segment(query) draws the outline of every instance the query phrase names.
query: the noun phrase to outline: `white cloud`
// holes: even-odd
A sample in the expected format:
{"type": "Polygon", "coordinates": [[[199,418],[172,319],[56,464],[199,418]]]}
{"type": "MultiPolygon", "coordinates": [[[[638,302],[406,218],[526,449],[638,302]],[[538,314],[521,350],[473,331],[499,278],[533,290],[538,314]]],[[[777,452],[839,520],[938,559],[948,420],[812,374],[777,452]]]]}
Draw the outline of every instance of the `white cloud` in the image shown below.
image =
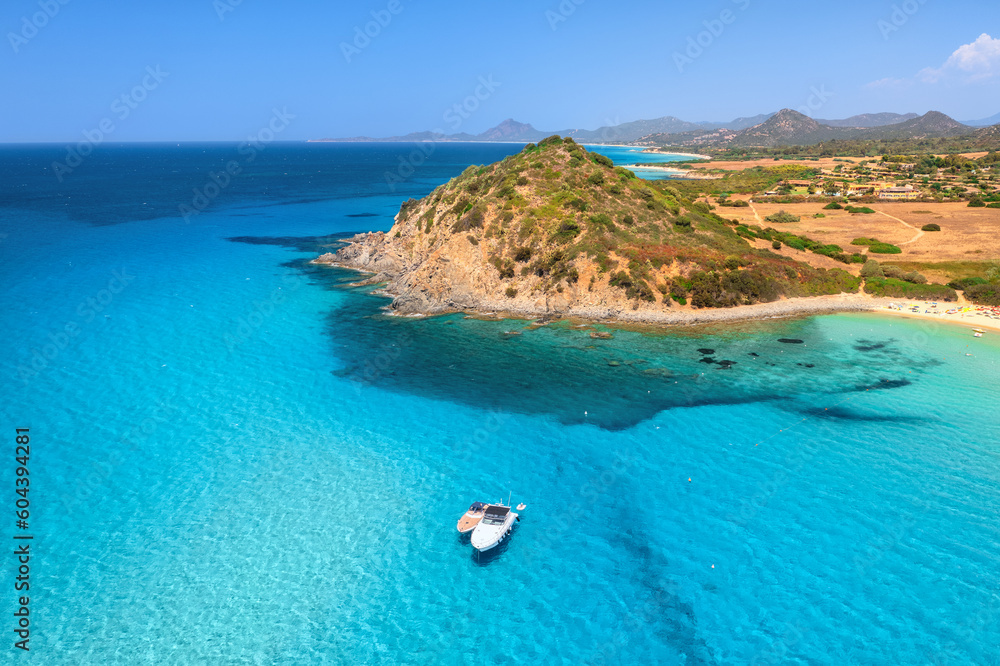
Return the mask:
{"type": "Polygon", "coordinates": [[[865,88],[872,89],[899,89],[909,87],[911,83],[909,80],[893,78],[889,77],[874,81],[866,84],[865,88]]]}
{"type": "Polygon", "coordinates": [[[933,84],[938,83],[969,83],[987,80],[1000,75],[1000,39],[995,39],[985,33],[971,43],[960,46],[939,68],[928,67],[920,71],[913,77],[900,79],[894,78],[886,78],[868,83],[865,87],[871,89],[899,89],[906,88],[917,82],[933,84]]]}
{"type": "Polygon", "coordinates": [[[989,35],[985,33],[972,43],[963,45],[956,50],[940,68],[927,68],[918,73],[918,78],[922,81],[929,83],[935,83],[956,78],[967,82],[987,80],[1000,74],[1000,39],[994,39],[989,35]]]}

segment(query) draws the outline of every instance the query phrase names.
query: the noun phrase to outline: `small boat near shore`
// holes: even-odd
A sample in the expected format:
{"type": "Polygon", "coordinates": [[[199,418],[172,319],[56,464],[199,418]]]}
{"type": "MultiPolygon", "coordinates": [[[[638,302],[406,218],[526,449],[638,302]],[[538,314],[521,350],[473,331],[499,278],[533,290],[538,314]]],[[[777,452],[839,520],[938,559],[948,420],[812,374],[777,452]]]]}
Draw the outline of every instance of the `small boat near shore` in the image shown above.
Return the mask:
{"type": "Polygon", "coordinates": [[[459,520],[457,524],[457,529],[460,534],[466,534],[473,531],[483,518],[484,512],[487,505],[481,502],[475,501],[467,511],[459,520]]]}

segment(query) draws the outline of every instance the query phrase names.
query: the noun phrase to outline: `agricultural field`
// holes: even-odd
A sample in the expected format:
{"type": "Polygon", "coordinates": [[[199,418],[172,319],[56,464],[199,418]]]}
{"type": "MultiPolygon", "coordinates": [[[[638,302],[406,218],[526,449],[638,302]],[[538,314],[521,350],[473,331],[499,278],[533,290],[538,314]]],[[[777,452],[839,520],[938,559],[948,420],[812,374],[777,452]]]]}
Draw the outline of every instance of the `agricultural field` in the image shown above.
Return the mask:
{"type": "MultiPolygon", "coordinates": [[[[735,219],[744,224],[769,227],[807,237],[823,243],[840,245],[847,252],[867,252],[867,247],[850,244],[856,238],[871,238],[898,246],[903,252],[892,255],[871,255],[879,260],[909,266],[926,274],[929,279],[944,281],[978,274],[991,262],[1000,262],[1000,209],[970,208],[963,202],[934,203],[915,202],[911,203],[880,203],[860,204],[876,211],[870,214],[849,213],[845,210],[827,210],[822,203],[802,203],[788,204],[756,203],[744,208],[717,207],[715,212],[728,219],[735,219]],[[798,222],[784,223],[767,222],[765,218],[783,210],[801,218],[798,222]],[[938,224],[942,231],[920,231],[927,224],[938,224]]],[[[830,267],[832,259],[784,247],[779,252],[819,267],[830,267]]]]}

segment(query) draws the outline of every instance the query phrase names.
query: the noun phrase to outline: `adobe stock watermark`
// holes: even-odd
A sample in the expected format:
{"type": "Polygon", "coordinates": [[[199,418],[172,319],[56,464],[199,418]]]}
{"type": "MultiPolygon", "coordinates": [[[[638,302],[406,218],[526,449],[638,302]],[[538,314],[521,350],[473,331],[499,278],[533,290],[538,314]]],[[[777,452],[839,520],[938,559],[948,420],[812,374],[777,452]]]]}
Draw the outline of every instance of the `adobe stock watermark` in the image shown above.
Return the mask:
{"type": "MultiPolygon", "coordinates": [[[[478,77],[478,84],[470,95],[445,110],[442,117],[452,132],[457,132],[462,126],[502,84],[494,80],[493,74],[478,77]]],[[[395,171],[384,171],[384,179],[391,192],[395,193],[397,186],[412,177],[416,172],[436,150],[439,140],[429,139],[420,142],[418,146],[405,155],[400,155],[395,171]]],[[[434,134],[444,135],[444,129],[433,129],[434,134]]]]}
{"type": "Polygon", "coordinates": [[[39,0],[38,5],[40,11],[35,12],[30,16],[23,16],[21,20],[21,28],[19,32],[7,32],[8,40],[15,54],[19,53],[21,48],[27,45],[31,39],[38,35],[40,30],[44,29],[49,23],[60,11],[62,7],[68,4],[72,0],[39,0]]]}
{"type": "Polygon", "coordinates": [[[271,143],[276,140],[277,135],[284,131],[296,116],[287,111],[287,106],[281,109],[273,108],[271,120],[255,133],[248,136],[245,141],[238,146],[237,153],[243,157],[243,161],[229,160],[219,172],[210,171],[205,183],[200,187],[194,188],[191,204],[179,204],[179,212],[185,223],[190,223],[192,218],[203,212],[232,182],[233,178],[241,174],[247,164],[251,164],[256,158],[259,152],[264,150],[271,143]]]}
{"type": "Polygon", "coordinates": [[[220,22],[224,21],[227,14],[233,12],[238,6],[242,4],[243,0],[213,0],[213,8],[215,11],[220,22]]]}
{"type": "Polygon", "coordinates": [[[798,107],[796,110],[804,115],[812,117],[818,111],[822,108],[825,104],[834,94],[826,89],[825,85],[820,85],[818,88],[814,86],[810,88],[810,95],[804,105],[798,107]]]}
{"type": "Polygon", "coordinates": [[[106,286],[79,302],[75,310],[76,318],[68,321],[60,328],[48,333],[46,340],[40,347],[32,347],[30,351],[31,357],[29,361],[18,366],[18,376],[24,385],[50,367],[63,352],[72,345],[83,330],[83,326],[91,323],[110,306],[117,296],[124,291],[126,287],[134,281],[135,275],[130,275],[125,267],[120,270],[113,270],[106,286]]]}
{"type": "MultiPolygon", "coordinates": [[[[738,13],[731,9],[723,9],[717,18],[704,21],[703,25],[705,29],[687,38],[687,45],[683,52],[677,50],[673,54],[673,61],[679,73],[684,73],[686,67],[692,64],[699,58],[724,34],[726,27],[735,23],[738,17],[738,13]]],[[[740,11],[745,11],[751,4],[751,0],[732,0],[733,4],[737,6],[740,11]]]]}
{"type": "Polygon", "coordinates": [[[115,98],[110,105],[110,110],[114,117],[108,116],[99,121],[96,127],[82,132],[84,139],[76,144],[66,147],[66,156],[62,162],[56,161],[51,164],[53,172],[60,183],[78,167],[83,163],[84,159],[92,153],[94,149],[110,137],[118,129],[115,120],[121,122],[127,119],[140,104],[147,99],[149,94],[158,88],[170,74],[161,70],[160,65],[146,67],[146,73],[141,82],[128,91],[115,98]]]}
{"type": "Polygon", "coordinates": [[[363,27],[359,25],[354,27],[354,39],[350,42],[341,42],[339,46],[346,62],[351,63],[354,57],[361,54],[382,32],[386,28],[391,24],[393,17],[399,15],[404,9],[401,0],[389,0],[384,9],[371,11],[372,20],[365,23],[363,27]]]}
{"type": "Polygon", "coordinates": [[[575,12],[580,5],[584,4],[585,0],[562,0],[556,8],[556,10],[546,10],[545,15],[552,31],[557,30],[560,24],[568,20],[575,12]]]}
{"type": "Polygon", "coordinates": [[[877,23],[878,28],[883,37],[883,41],[888,41],[892,33],[899,31],[912,17],[918,13],[922,5],[926,4],[927,0],[906,0],[900,4],[893,4],[891,13],[887,19],[879,19],[877,23]]]}

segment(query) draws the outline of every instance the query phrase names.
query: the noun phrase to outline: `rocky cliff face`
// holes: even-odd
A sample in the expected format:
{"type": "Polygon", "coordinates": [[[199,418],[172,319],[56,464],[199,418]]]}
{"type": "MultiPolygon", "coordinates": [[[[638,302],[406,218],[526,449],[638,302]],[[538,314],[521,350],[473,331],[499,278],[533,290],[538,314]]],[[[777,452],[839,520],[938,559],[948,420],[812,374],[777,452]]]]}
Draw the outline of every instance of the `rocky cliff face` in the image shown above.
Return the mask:
{"type": "Polygon", "coordinates": [[[392,308],[404,313],[433,313],[455,310],[481,310],[602,317],[625,313],[658,313],[696,306],[736,305],[775,300],[781,296],[840,292],[839,286],[812,289],[806,286],[818,271],[798,262],[753,248],[702,204],[692,204],[667,188],[655,187],[569,140],[552,137],[494,165],[470,168],[423,199],[404,202],[391,231],[359,235],[337,253],[324,255],[315,261],[373,273],[372,282],[386,282],[385,291],[394,297],[392,308]]]}

